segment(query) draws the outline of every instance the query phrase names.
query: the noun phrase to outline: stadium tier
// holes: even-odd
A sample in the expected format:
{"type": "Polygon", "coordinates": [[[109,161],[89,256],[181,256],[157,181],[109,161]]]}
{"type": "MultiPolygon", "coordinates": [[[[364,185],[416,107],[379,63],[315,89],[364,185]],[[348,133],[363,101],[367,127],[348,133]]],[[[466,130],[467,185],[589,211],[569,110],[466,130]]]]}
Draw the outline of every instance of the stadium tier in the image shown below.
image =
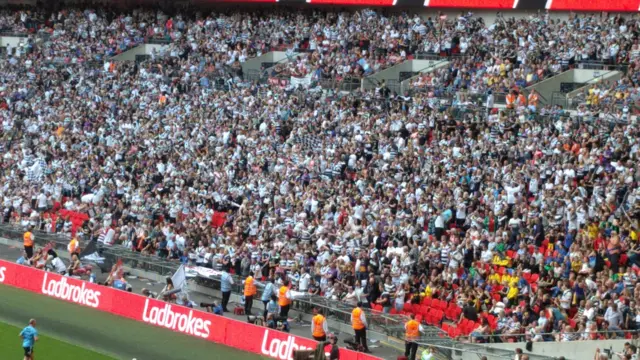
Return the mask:
{"type": "MultiPolygon", "coordinates": [[[[640,213],[638,111],[639,19],[633,14],[533,12],[524,16],[495,15],[490,19],[467,11],[449,15],[423,7],[458,7],[457,3],[431,1],[397,12],[391,8],[351,9],[316,8],[313,0],[293,9],[280,5],[255,9],[132,9],[53,7],[5,9],[0,12],[0,166],[0,196],[3,228],[12,227],[25,246],[21,264],[94,280],[83,262],[100,258],[95,247],[124,252],[165,262],[220,282],[224,298],[231,294],[228,274],[233,274],[248,313],[255,306],[286,318],[290,306],[311,313],[314,306],[291,305],[296,296],[310,304],[333,304],[348,316],[341,318],[360,340],[368,321],[411,345],[442,339],[464,343],[559,342],[637,338],[640,315],[638,221],[640,213]],[[83,255],[66,263],[33,240],[55,235],[65,238],[69,252],[83,255]],[[428,341],[420,333],[437,334],[428,341]]],[[[458,6],[466,8],[537,8],[539,4],[523,0],[513,3],[469,2],[458,6]]],[[[131,289],[118,262],[103,286],[131,289]]],[[[640,4],[584,2],[585,7],[615,6],[614,11],[636,11],[640,4]]],[[[169,290],[161,299],[192,307],[191,302],[169,290]]],[[[576,6],[555,0],[539,5],[553,10],[576,6]]],[[[320,322],[312,334],[327,335],[320,322]]]]}

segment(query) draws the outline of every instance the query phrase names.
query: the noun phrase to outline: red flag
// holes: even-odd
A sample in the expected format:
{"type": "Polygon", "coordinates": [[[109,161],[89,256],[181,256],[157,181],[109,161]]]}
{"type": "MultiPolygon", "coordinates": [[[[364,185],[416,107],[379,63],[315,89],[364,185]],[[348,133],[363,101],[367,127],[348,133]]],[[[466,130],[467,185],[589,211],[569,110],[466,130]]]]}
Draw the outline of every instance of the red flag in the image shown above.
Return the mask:
{"type": "Polygon", "coordinates": [[[215,228],[219,228],[223,226],[226,221],[226,213],[222,212],[215,211],[212,217],[211,222],[211,226],[215,228]]]}

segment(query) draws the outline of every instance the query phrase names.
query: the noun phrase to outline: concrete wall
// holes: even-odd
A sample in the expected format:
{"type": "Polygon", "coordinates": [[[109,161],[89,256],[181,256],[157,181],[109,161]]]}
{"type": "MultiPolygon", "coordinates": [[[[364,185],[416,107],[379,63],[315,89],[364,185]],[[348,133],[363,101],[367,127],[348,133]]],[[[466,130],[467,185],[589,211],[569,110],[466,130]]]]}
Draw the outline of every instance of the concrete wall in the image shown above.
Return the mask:
{"type": "Polygon", "coordinates": [[[611,71],[588,69],[572,69],[533,85],[525,89],[528,91],[534,89],[542,95],[541,103],[545,104],[551,101],[553,92],[559,92],[562,83],[588,83],[599,77],[614,80],[618,79],[623,75],[618,71],[611,71]]]}
{"type": "Polygon", "coordinates": [[[121,61],[134,61],[137,55],[148,55],[152,54],[154,50],[159,53],[167,49],[168,49],[169,45],[151,44],[143,44],[131,49],[124,52],[111,58],[112,60],[121,61]]]}
{"type": "Polygon", "coordinates": [[[371,89],[375,88],[377,84],[383,80],[387,81],[392,80],[398,81],[401,72],[424,72],[431,71],[430,68],[436,64],[442,62],[442,60],[408,60],[399,64],[378,72],[370,76],[363,80],[363,89],[371,89]]]}
{"type": "MultiPolygon", "coordinates": [[[[493,360],[504,359],[497,356],[497,354],[504,354],[504,350],[509,350],[515,353],[515,349],[519,348],[523,349],[524,353],[529,355],[532,360],[543,358],[551,358],[563,356],[568,360],[588,360],[593,359],[596,348],[605,349],[612,347],[614,352],[620,351],[624,348],[624,344],[627,340],[621,340],[585,341],[561,342],[539,342],[533,343],[533,347],[531,352],[527,352],[525,348],[525,343],[510,343],[486,344],[483,350],[487,352],[487,356],[488,360],[493,360]],[[490,352],[496,352],[496,357],[490,357],[490,352]]],[[[463,353],[460,360],[479,360],[478,355],[471,353],[463,353]]],[[[614,359],[617,358],[614,354],[614,359]]]]}
{"type": "MultiPolygon", "coordinates": [[[[287,53],[283,51],[272,51],[257,57],[249,59],[242,64],[242,68],[245,73],[251,70],[261,70],[262,63],[269,62],[274,63],[278,62],[287,61],[287,53]]],[[[295,53],[293,56],[295,57],[295,53]]]]}
{"type": "MultiPolygon", "coordinates": [[[[124,270],[132,275],[162,283],[166,280],[166,275],[162,275],[158,273],[145,271],[141,269],[131,268],[125,265],[124,270]]],[[[188,287],[189,291],[197,292],[209,296],[218,300],[222,299],[222,294],[220,290],[207,287],[197,284],[193,281],[188,281],[188,287]]],[[[327,319],[328,325],[331,331],[338,334],[352,334],[353,332],[350,324],[343,323],[332,319],[327,319]]],[[[385,343],[389,340],[386,334],[373,331],[367,331],[368,339],[380,341],[385,343]]],[[[306,323],[311,323],[313,315],[291,310],[289,314],[291,318],[296,318],[300,315],[306,323]]],[[[22,241],[0,237],[0,244],[10,246],[21,247],[22,241]]],[[[233,292],[230,298],[230,302],[241,303],[241,297],[233,292]]],[[[58,256],[69,259],[70,255],[67,251],[56,249],[58,256]]],[[[0,357],[1,360],[5,357],[0,357]]]]}
{"type": "Polygon", "coordinates": [[[8,45],[13,46],[11,47],[16,47],[21,43],[25,42],[27,39],[27,37],[9,36],[0,36],[0,47],[5,47],[8,45]]]}
{"type": "MultiPolygon", "coordinates": [[[[566,98],[572,98],[583,92],[588,89],[590,85],[605,81],[612,81],[610,82],[616,81],[622,78],[622,72],[616,71],[601,71],[602,74],[597,74],[596,77],[583,81],[584,84],[585,85],[573,91],[566,94],[566,98]]],[[[575,82],[580,82],[579,80],[575,82]]]]}
{"type": "Polygon", "coordinates": [[[411,83],[417,79],[422,74],[434,71],[440,68],[447,66],[450,62],[445,60],[446,61],[442,61],[431,64],[430,66],[422,70],[417,71],[421,74],[417,75],[405,80],[401,82],[400,87],[400,93],[404,94],[411,86],[411,83]]]}

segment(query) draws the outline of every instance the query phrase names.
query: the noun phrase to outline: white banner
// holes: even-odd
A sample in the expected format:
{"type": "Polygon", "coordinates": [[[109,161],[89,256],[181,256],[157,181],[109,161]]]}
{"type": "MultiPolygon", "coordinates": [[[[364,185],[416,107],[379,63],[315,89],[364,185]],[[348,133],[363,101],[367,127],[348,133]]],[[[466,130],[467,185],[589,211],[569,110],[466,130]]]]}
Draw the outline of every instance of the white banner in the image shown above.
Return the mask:
{"type": "Polygon", "coordinates": [[[222,271],[217,271],[209,268],[198,266],[188,266],[185,268],[186,272],[186,276],[191,277],[199,276],[206,277],[208,278],[213,276],[218,277],[222,275],[222,271]]]}
{"type": "Polygon", "coordinates": [[[300,78],[291,76],[290,82],[291,86],[296,87],[299,85],[303,86],[303,87],[307,88],[311,85],[312,75],[313,74],[308,74],[307,76],[300,78]]]}
{"type": "Polygon", "coordinates": [[[177,271],[173,274],[172,278],[171,278],[175,289],[183,289],[183,288],[186,284],[186,276],[185,269],[184,265],[181,265],[177,271]]]}

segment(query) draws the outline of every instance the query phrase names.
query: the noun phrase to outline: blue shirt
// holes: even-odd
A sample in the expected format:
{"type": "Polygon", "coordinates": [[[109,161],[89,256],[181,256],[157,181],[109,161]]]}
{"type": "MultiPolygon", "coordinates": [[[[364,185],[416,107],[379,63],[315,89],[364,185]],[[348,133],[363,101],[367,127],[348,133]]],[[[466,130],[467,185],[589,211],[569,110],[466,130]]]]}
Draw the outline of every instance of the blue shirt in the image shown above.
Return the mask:
{"type": "Polygon", "coordinates": [[[274,286],[273,283],[268,283],[265,287],[265,288],[262,294],[261,299],[263,301],[269,301],[274,290],[274,286]]]}
{"type": "Polygon", "coordinates": [[[278,304],[274,301],[272,300],[271,299],[267,305],[267,312],[275,314],[278,310],[278,304]]]}
{"type": "Polygon", "coordinates": [[[113,281],[113,285],[112,286],[117,289],[126,291],[126,283],[120,280],[117,279],[113,281]]]}
{"type": "Polygon", "coordinates": [[[223,310],[221,305],[219,305],[213,308],[213,313],[217,315],[221,315],[222,317],[223,313],[223,310]]]}
{"type": "Polygon", "coordinates": [[[26,348],[29,348],[34,346],[35,341],[35,337],[39,336],[37,330],[32,326],[30,325],[26,327],[21,331],[20,335],[23,339],[23,343],[22,346],[26,348]]]}
{"type": "Polygon", "coordinates": [[[231,283],[231,276],[229,273],[225,272],[221,275],[221,291],[224,292],[230,292],[232,284],[231,283]]]}

